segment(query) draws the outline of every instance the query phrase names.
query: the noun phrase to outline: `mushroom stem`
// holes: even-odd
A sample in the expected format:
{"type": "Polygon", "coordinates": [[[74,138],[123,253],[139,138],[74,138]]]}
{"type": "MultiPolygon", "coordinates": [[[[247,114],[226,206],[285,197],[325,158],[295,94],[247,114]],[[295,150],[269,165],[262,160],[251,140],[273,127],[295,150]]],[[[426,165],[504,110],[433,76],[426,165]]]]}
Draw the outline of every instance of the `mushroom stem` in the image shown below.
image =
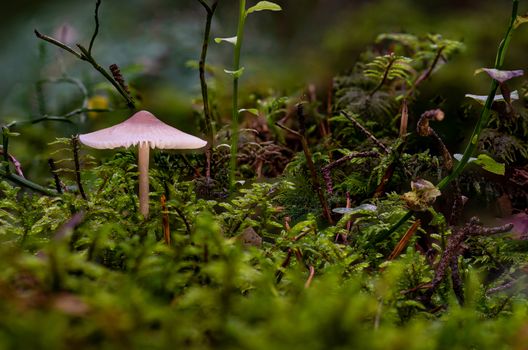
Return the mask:
{"type": "Polygon", "coordinates": [[[148,142],[143,142],[139,144],[138,158],[139,178],[139,193],[140,211],[143,216],[147,219],[149,212],[149,177],[148,173],[149,167],[149,151],[150,147],[148,142]]]}

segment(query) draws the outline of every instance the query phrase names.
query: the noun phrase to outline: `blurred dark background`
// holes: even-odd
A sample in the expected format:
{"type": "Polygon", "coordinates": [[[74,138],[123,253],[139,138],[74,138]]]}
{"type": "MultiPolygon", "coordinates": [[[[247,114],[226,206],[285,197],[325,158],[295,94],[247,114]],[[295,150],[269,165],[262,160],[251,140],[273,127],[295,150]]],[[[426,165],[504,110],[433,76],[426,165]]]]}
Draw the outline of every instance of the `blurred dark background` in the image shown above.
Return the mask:
{"type": "MultiPolygon", "coordinates": [[[[277,0],[284,10],[277,13],[257,13],[248,19],[241,64],[246,68],[241,84],[243,93],[254,92],[290,95],[298,93],[308,84],[314,84],[322,91],[328,88],[332,77],[349,69],[381,32],[407,32],[420,35],[439,33],[448,38],[463,41],[467,49],[423,86],[420,108],[429,108],[428,101],[440,95],[458,106],[466,93],[485,94],[490,83],[484,75],[474,76],[476,68],[492,66],[496,49],[510,16],[511,0],[431,0],[277,0]]],[[[142,94],[142,107],[166,116],[166,120],[178,125],[178,120],[187,121],[193,117],[192,100],[199,97],[199,82],[196,70],[189,67],[188,62],[199,58],[205,13],[197,0],[104,0],[100,10],[101,28],[93,52],[102,65],[119,64],[125,76],[142,94]]],[[[93,13],[95,1],[64,0],[44,1],[19,0],[2,4],[0,38],[2,45],[0,52],[0,122],[28,119],[39,114],[34,84],[39,80],[66,75],[82,79],[92,95],[101,88],[102,78],[87,64],[53,46],[38,40],[32,31],[36,28],[46,34],[63,37],[72,45],[78,42],[87,46],[94,27],[93,13]]],[[[111,122],[105,119],[80,123],[74,126],[43,124],[24,133],[23,137],[43,147],[55,137],[91,130],[96,123],[107,127],[111,122]]],[[[229,100],[230,84],[221,69],[231,67],[232,46],[211,43],[207,62],[216,68],[217,80],[214,85],[219,101],[229,100]]],[[[212,37],[233,36],[235,32],[238,1],[220,0],[212,31],[212,37]]],[[[46,105],[49,113],[63,113],[75,107],[75,88],[61,85],[48,87],[45,92],[46,105]]],[[[525,69],[528,32],[524,28],[516,32],[505,68],[525,69]]],[[[13,147],[24,161],[41,161],[20,141],[13,141],[13,147]]],[[[521,2],[520,13],[528,12],[528,5],[521,2]]],[[[122,120],[125,113],[107,118],[122,120]]],[[[194,129],[191,122],[181,129],[194,129]]],[[[257,2],[248,0],[248,6],[257,2]]]]}

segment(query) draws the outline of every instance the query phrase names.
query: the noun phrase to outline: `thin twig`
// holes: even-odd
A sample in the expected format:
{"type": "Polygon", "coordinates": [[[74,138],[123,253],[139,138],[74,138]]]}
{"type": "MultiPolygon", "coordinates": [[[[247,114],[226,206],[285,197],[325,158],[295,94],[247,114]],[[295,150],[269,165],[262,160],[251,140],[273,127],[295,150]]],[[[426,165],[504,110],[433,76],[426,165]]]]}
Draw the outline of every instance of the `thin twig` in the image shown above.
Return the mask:
{"type": "Polygon", "coordinates": [[[171,238],[168,213],[166,205],[166,199],[165,194],[162,194],[160,199],[162,211],[162,226],[164,235],[164,239],[165,243],[169,246],[171,245],[171,238]]]}
{"type": "Polygon", "coordinates": [[[342,164],[343,163],[351,160],[357,158],[379,158],[380,156],[379,152],[375,151],[368,151],[364,152],[352,152],[348,155],[344,156],[337,160],[323,167],[323,169],[327,170],[331,170],[337,166],[342,164]]]}
{"type": "Polygon", "coordinates": [[[207,14],[205,27],[201,54],[199,64],[199,72],[201,87],[206,128],[206,132],[209,136],[211,143],[214,143],[214,134],[215,134],[210,108],[208,94],[208,88],[206,79],[205,74],[205,67],[208,48],[209,44],[211,27],[212,19],[216,10],[218,4],[218,0],[213,3],[210,8],[204,0],[198,0],[206,10],[207,14]]]}
{"type": "Polygon", "coordinates": [[[101,0],[97,0],[95,10],[94,16],[95,22],[95,27],[94,32],[90,41],[88,52],[91,55],[93,45],[96,38],[98,34],[99,30],[99,26],[100,26],[98,14],[100,5],[101,5],[101,0]]]}
{"type": "Polygon", "coordinates": [[[55,186],[58,193],[61,194],[63,193],[62,188],[62,184],[59,177],[57,173],[57,169],[54,161],[51,157],[49,160],[48,158],[48,164],[53,177],[54,177],[55,186]]]}
{"type": "Polygon", "coordinates": [[[275,125],[284,130],[287,131],[292,134],[300,138],[302,137],[301,134],[294,130],[283,125],[278,122],[276,122],[275,125]]]}
{"type": "Polygon", "coordinates": [[[408,97],[412,96],[418,86],[419,85],[430,77],[437,65],[440,59],[445,48],[445,46],[441,46],[443,47],[438,48],[436,55],[431,64],[426,71],[421,74],[414,83],[412,87],[411,87],[406,95],[406,97],[408,97]]]}
{"type": "Polygon", "coordinates": [[[512,280],[496,287],[488,289],[486,292],[487,295],[494,294],[503,291],[512,287],[519,281],[517,280],[512,280]]]}
{"type": "Polygon", "coordinates": [[[42,34],[37,30],[35,28],[34,32],[38,38],[48,42],[61,48],[64,50],[69,52],[75,56],[79,59],[83,59],[81,54],[77,53],[74,49],[67,45],[61,42],[60,41],[46,35],[42,34]]]}
{"type": "Polygon", "coordinates": [[[350,115],[345,111],[341,111],[341,114],[350,121],[362,132],[377,145],[387,154],[389,154],[390,150],[382,143],[369,131],[350,115]]]}
{"type": "Polygon", "coordinates": [[[33,182],[25,178],[15,174],[11,173],[6,173],[4,170],[0,169],[0,176],[10,181],[19,185],[33,190],[48,196],[57,196],[59,193],[54,190],[44,187],[33,182]]]}
{"type": "Polygon", "coordinates": [[[108,80],[116,89],[122,96],[126,101],[127,105],[130,109],[134,109],[135,105],[131,97],[111,75],[104,68],[100,66],[97,62],[88,52],[82,45],[78,44],[77,43],[77,47],[81,50],[82,54],[81,59],[85,60],[91,64],[93,68],[100,72],[100,74],[108,80]]]}
{"type": "Polygon", "coordinates": [[[105,69],[100,66],[94,58],[91,53],[94,41],[98,33],[99,28],[98,9],[102,0],[98,0],[96,4],[95,14],[96,26],[89,45],[89,49],[87,49],[83,46],[79,44],[76,45],[81,52],[79,54],[76,50],[62,42],[46,35],[42,34],[35,29],[35,33],[38,38],[48,42],[72,54],[79,59],[90,63],[94,69],[98,71],[102,76],[112,84],[125,100],[127,105],[130,109],[134,109],[135,107],[134,101],[130,95],[105,69]]]}
{"type": "Polygon", "coordinates": [[[110,112],[114,110],[110,109],[98,109],[80,108],[67,113],[65,115],[59,116],[53,116],[45,115],[34,119],[18,121],[13,121],[6,125],[6,127],[11,128],[24,125],[31,124],[35,124],[48,121],[57,122],[73,123],[69,118],[73,117],[73,116],[82,114],[90,112],[96,112],[100,113],[105,112],[110,112]]]}
{"type": "Polygon", "coordinates": [[[71,141],[72,150],[74,159],[75,171],[76,180],[79,192],[84,200],[88,200],[83,188],[81,178],[80,164],[79,155],[79,140],[78,136],[72,136],[71,141]]]}
{"type": "Polygon", "coordinates": [[[207,13],[210,13],[211,12],[211,8],[207,3],[206,1],[202,0],[198,0],[205,9],[207,13]]]}

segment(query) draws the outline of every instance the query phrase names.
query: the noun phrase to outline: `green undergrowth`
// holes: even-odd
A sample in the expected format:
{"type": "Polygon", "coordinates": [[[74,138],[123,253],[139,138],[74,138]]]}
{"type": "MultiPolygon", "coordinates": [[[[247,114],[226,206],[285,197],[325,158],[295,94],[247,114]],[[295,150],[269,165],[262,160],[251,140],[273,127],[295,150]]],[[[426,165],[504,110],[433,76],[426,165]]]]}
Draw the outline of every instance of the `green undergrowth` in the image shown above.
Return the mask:
{"type": "MultiPolygon", "coordinates": [[[[190,349],[351,348],[395,349],[468,348],[518,348],[525,340],[527,304],[523,280],[506,293],[487,294],[486,290],[503,282],[501,278],[483,284],[495,264],[509,266],[506,276],[523,266],[525,254],[505,238],[485,238],[468,242],[473,253],[459,257],[461,278],[465,281],[465,305],[458,305],[449,279],[445,279],[428,302],[423,303],[421,286],[431,283],[435,273],[426,257],[410,247],[396,260],[387,262],[386,257],[398,240],[392,239],[372,247],[372,239],[397,221],[406,210],[397,194],[375,201],[377,211],[361,210],[349,233],[345,227],[353,214],[347,214],[334,226],[327,226],[311,214],[293,223],[288,231],[284,227],[284,201],[296,186],[287,180],[249,184],[230,202],[202,199],[196,196],[194,182],[176,178],[169,185],[170,195],[166,203],[172,241],[170,247],[163,243],[161,212],[157,191],[151,194],[151,217],[145,221],[138,213],[135,192],[135,158],[125,153],[102,165],[83,172],[87,201],[72,194],[52,198],[20,193],[19,189],[2,181],[0,272],[0,347],[5,348],[44,348],[55,349],[86,348],[118,348],[157,349],[176,347],[190,349]],[[263,239],[262,245],[245,246],[239,235],[248,227],[253,227],[263,239]],[[349,245],[335,244],[334,239],[338,233],[349,234],[349,245]],[[284,263],[290,250],[301,252],[302,260],[292,254],[289,265],[284,263]],[[314,269],[314,277],[308,287],[309,266],[314,269]],[[488,255],[498,257],[499,261],[487,262],[488,255]]],[[[153,187],[164,191],[158,171],[151,171],[153,187]]],[[[451,234],[444,226],[439,245],[451,234]]]]}

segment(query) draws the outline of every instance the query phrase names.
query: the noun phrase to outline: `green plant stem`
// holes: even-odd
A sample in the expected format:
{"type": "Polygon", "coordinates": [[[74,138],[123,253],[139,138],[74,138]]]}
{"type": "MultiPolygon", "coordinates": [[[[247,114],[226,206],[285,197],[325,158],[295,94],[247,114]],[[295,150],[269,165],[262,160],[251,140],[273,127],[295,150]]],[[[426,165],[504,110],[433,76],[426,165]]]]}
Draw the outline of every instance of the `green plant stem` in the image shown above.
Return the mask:
{"type": "MultiPolygon", "coordinates": [[[[464,170],[470,158],[478,146],[478,140],[483,129],[488,123],[491,112],[491,108],[499,85],[497,81],[493,80],[490,89],[486,102],[481,112],[479,119],[476,124],[468,144],[464,152],[462,157],[452,172],[440,181],[437,187],[441,190],[447,186],[452,181],[464,170]]],[[[504,63],[507,51],[513,32],[515,19],[517,18],[518,6],[519,0],[513,0],[511,19],[504,38],[499,45],[495,61],[494,68],[500,70],[504,63]]],[[[375,242],[379,242],[388,237],[393,233],[410,218],[411,218],[414,212],[408,211],[393,227],[379,235],[375,242]]]]}
{"type": "MultiPolygon", "coordinates": [[[[231,152],[231,155],[229,167],[229,180],[230,192],[233,192],[235,185],[235,176],[237,160],[239,133],[239,122],[238,99],[239,76],[236,73],[233,77],[233,94],[232,98],[233,102],[232,119],[231,152]]],[[[243,39],[243,32],[246,16],[246,0],[240,0],[240,10],[237,31],[237,38],[234,53],[234,64],[233,71],[235,72],[240,70],[240,62],[241,50],[243,39]]]]}
{"type": "MultiPolygon", "coordinates": [[[[462,157],[453,171],[453,172],[443,179],[441,181],[437,186],[441,190],[444,188],[463,171],[474,152],[477,148],[480,135],[483,129],[488,124],[492,106],[499,84],[496,80],[492,80],[490,89],[484,108],[482,109],[480,117],[471,136],[470,141],[466,147],[462,157]]],[[[507,50],[513,33],[515,20],[517,16],[518,4],[518,0],[513,0],[512,15],[509,26],[504,37],[499,46],[495,62],[494,68],[500,70],[503,66],[507,50]]]]}
{"type": "Polygon", "coordinates": [[[216,0],[210,7],[204,0],[199,0],[199,1],[205,9],[207,13],[206,21],[201,54],[199,64],[199,72],[204,112],[206,130],[206,134],[208,134],[211,143],[214,143],[215,130],[213,125],[208,96],[208,88],[205,73],[206,60],[210,37],[212,19],[218,5],[218,0],[216,0]]]}
{"type": "Polygon", "coordinates": [[[0,170],[0,176],[5,178],[10,181],[24,187],[28,188],[45,195],[52,196],[59,196],[58,192],[55,191],[37,184],[25,178],[18,175],[12,173],[8,173],[1,169],[0,170]]]}

